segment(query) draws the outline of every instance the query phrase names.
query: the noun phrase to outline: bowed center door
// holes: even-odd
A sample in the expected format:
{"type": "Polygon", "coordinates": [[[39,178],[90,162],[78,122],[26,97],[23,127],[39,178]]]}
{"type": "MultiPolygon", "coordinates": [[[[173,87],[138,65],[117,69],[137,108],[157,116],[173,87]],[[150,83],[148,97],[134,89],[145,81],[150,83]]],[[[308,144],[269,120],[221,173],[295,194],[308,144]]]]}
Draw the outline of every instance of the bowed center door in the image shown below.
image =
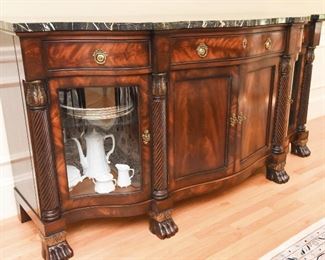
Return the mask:
{"type": "Polygon", "coordinates": [[[237,105],[238,79],[238,66],[185,70],[171,72],[168,90],[168,168],[170,189],[175,190],[180,188],[198,184],[225,177],[233,172],[234,160],[235,140],[236,126],[230,125],[230,118],[232,114],[236,113],[237,105]]]}
{"type": "Polygon", "coordinates": [[[238,114],[241,120],[238,125],[238,145],[236,159],[236,170],[237,172],[250,166],[260,160],[264,160],[270,153],[271,145],[273,118],[275,107],[277,89],[278,75],[278,65],[280,61],[278,57],[266,59],[262,62],[253,62],[241,65],[240,70],[240,86],[238,114]]]}

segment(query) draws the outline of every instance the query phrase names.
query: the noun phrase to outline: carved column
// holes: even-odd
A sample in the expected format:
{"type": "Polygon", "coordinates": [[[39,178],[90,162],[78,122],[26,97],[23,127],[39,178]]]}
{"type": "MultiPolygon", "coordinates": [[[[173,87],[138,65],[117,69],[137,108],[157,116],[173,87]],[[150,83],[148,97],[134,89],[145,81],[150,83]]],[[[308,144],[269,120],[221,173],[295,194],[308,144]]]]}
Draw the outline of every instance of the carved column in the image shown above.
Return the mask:
{"type": "Polygon", "coordinates": [[[161,200],[168,197],[167,185],[168,185],[167,167],[166,146],[166,102],[167,82],[166,73],[162,73],[160,74],[153,74],[153,83],[152,92],[153,96],[152,113],[152,117],[153,121],[152,125],[153,145],[153,198],[157,200],[161,200]]]}
{"type": "Polygon", "coordinates": [[[161,239],[169,238],[178,232],[178,228],[172,218],[171,202],[168,199],[168,184],[167,161],[166,118],[166,105],[167,83],[167,77],[166,73],[159,73],[157,74],[153,74],[152,92],[153,96],[152,107],[152,131],[153,139],[152,137],[153,149],[153,173],[152,178],[153,182],[152,193],[153,200],[149,214],[150,218],[150,231],[156,235],[161,239]]]}
{"type": "Polygon", "coordinates": [[[320,34],[322,22],[319,20],[319,16],[312,16],[311,21],[305,26],[304,53],[305,51],[304,60],[302,60],[303,67],[302,74],[302,81],[298,87],[300,100],[299,101],[297,123],[294,136],[291,141],[291,151],[292,153],[301,157],[308,157],[311,153],[309,149],[306,144],[307,144],[309,132],[306,129],[305,125],[307,121],[307,117],[309,98],[310,91],[313,62],[315,57],[314,53],[315,47],[319,44],[320,38],[320,34]]]}
{"type": "Polygon", "coordinates": [[[45,82],[38,80],[39,81],[24,82],[26,101],[28,112],[29,121],[32,143],[34,165],[36,174],[38,195],[40,208],[41,220],[45,222],[50,222],[60,218],[60,207],[59,196],[57,186],[56,173],[52,145],[51,134],[49,125],[48,104],[48,100],[45,82]]]}
{"type": "Polygon", "coordinates": [[[275,125],[272,144],[272,155],[269,162],[267,166],[267,178],[277,183],[284,183],[288,181],[289,177],[284,168],[286,161],[286,153],[285,149],[287,137],[288,124],[290,105],[290,89],[291,91],[290,82],[291,68],[292,68],[290,55],[284,55],[281,60],[280,69],[280,73],[279,84],[275,116],[275,125]]]}
{"type": "Polygon", "coordinates": [[[309,98],[312,72],[314,56],[314,51],[315,47],[307,47],[304,64],[303,74],[303,78],[301,86],[300,95],[299,109],[298,114],[298,122],[295,137],[291,145],[291,151],[292,153],[302,157],[306,157],[310,155],[311,152],[307,146],[308,136],[309,132],[306,129],[305,125],[307,120],[307,117],[309,98]]]}
{"type": "MultiPolygon", "coordinates": [[[[31,138],[31,142],[33,151],[33,156],[36,178],[41,220],[45,225],[50,222],[53,222],[61,218],[61,214],[56,172],[53,152],[48,109],[48,100],[46,84],[44,81],[38,80],[36,81],[24,82],[25,96],[26,103],[28,110],[28,115],[31,138]]],[[[66,259],[73,256],[73,253],[65,238],[65,231],[60,231],[50,235],[46,234],[41,234],[42,242],[42,254],[44,258],[53,260],[66,259]]],[[[60,229],[60,225],[58,225],[58,229],[60,229]]]]}

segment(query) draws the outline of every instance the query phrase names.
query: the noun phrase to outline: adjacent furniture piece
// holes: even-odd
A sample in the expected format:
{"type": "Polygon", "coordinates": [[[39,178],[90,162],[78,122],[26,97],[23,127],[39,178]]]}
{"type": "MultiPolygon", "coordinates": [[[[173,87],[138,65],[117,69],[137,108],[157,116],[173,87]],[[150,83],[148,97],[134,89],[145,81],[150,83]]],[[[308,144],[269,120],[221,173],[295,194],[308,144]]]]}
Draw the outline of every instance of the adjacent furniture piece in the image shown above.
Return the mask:
{"type": "Polygon", "coordinates": [[[16,183],[15,191],[21,222],[32,219],[40,230],[43,257],[47,259],[67,259],[74,255],[66,239],[66,224],[89,218],[149,215],[150,231],[162,239],[172,236],[179,230],[172,217],[172,209],[175,202],[239,183],[261,168],[265,168],[267,178],[277,183],[286,183],[289,177],[285,170],[286,157],[290,138],[293,153],[303,156],[309,155],[305,145],[308,134],[305,127],[313,51],[319,40],[320,24],[316,17],[294,18],[227,21],[199,21],[164,23],[64,23],[2,24],[3,28],[18,35],[20,44],[15,37],[17,56],[22,55],[24,72],[20,70],[28,120],[34,171],[26,183],[16,183]],[[294,71],[294,88],[291,96],[292,79],[294,71]]]}
{"type": "Polygon", "coordinates": [[[319,45],[322,23],[325,19],[324,15],[313,15],[308,23],[304,27],[304,34],[302,47],[298,60],[295,65],[294,76],[291,100],[292,104],[290,110],[289,129],[289,133],[291,145],[291,151],[292,153],[301,157],[305,157],[309,156],[311,152],[307,146],[308,136],[308,132],[306,129],[305,125],[307,121],[307,114],[309,97],[313,62],[315,57],[314,52],[317,45],[319,45]]]}

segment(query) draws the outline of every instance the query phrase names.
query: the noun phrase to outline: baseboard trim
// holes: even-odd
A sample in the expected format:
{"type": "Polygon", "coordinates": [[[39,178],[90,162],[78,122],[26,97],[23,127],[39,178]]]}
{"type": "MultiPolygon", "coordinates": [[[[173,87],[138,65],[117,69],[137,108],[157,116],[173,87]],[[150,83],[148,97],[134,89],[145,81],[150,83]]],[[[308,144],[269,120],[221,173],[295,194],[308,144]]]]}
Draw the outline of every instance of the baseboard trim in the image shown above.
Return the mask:
{"type": "Polygon", "coordinates": [[[8,156],[3,156],[0,160],[0,167],[6,165],[26,160],[31,160],[31,155],[29,151],[25,151],[23,152],[15,153],[8,156]]]}
{"type": "MultiPolygon", "coordinates": [[[[13,178],[6,178],[3,180],[1,180],[0,185],[0,220],[15,216],[17,215],[17,211],[14,193],[14,188],[15,184],[13,178]]],[[[17,183],[25,181],[31,178],[32,173],[31,172],[27,172],[25,173],[18,175],[20,176],[15,177],[15,182],[17,183]]]]}
{"type": "Polygon", "coordinates": [[[13,177],[7,178],[3,178],[0,183],[0,189],[7,188],[9,188],[8,187],[13,189],[15,185],[15,182],[17,183],[26,181],[26,180],[30,179],[30,178],[32,174],[31,172],[27,172],[25,173],[20,174],[17,176],[15,176],[15,181],[13,177]]]}

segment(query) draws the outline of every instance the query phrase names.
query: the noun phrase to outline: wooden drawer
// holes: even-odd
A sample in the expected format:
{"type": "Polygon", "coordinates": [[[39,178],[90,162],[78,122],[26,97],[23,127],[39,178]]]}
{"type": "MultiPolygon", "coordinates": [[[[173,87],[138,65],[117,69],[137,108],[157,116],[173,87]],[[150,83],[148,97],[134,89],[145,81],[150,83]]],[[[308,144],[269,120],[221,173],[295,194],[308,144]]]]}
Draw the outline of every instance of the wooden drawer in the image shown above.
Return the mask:
{"type": "Polygon", "coordinates": [[[171,63],[174,64],[189,63],[209,60],[232,59],[253,56],[265,55],[271,53],[284,51],[285,45],[285,31],[274,31],[268,32],[250,34],[230,35],[207,35],[193,36],[178,38],[175,37],[171,55],[171,63]],[[206,49],[206,53],[204,53],[204,49],[206,49]],[[202,55],[199,55],[200,50],[202,55]]]}
{"type": "Polygon", "coordinates": [[[69,40],[65,41],[48,41],[45,43],[47,58],[48,70],[69,69],[75,69],[84,68],[88,69],[111,68],[124,68],[147,67],[150,65],[149,45],[149,41],[145,40],[140,41],[136,40],[102,41],[104,40],[96,41],[69,40]],[[96,55],[102,51],[106,57],[104,62],[98,63],[95,59],[96,55]]]}

